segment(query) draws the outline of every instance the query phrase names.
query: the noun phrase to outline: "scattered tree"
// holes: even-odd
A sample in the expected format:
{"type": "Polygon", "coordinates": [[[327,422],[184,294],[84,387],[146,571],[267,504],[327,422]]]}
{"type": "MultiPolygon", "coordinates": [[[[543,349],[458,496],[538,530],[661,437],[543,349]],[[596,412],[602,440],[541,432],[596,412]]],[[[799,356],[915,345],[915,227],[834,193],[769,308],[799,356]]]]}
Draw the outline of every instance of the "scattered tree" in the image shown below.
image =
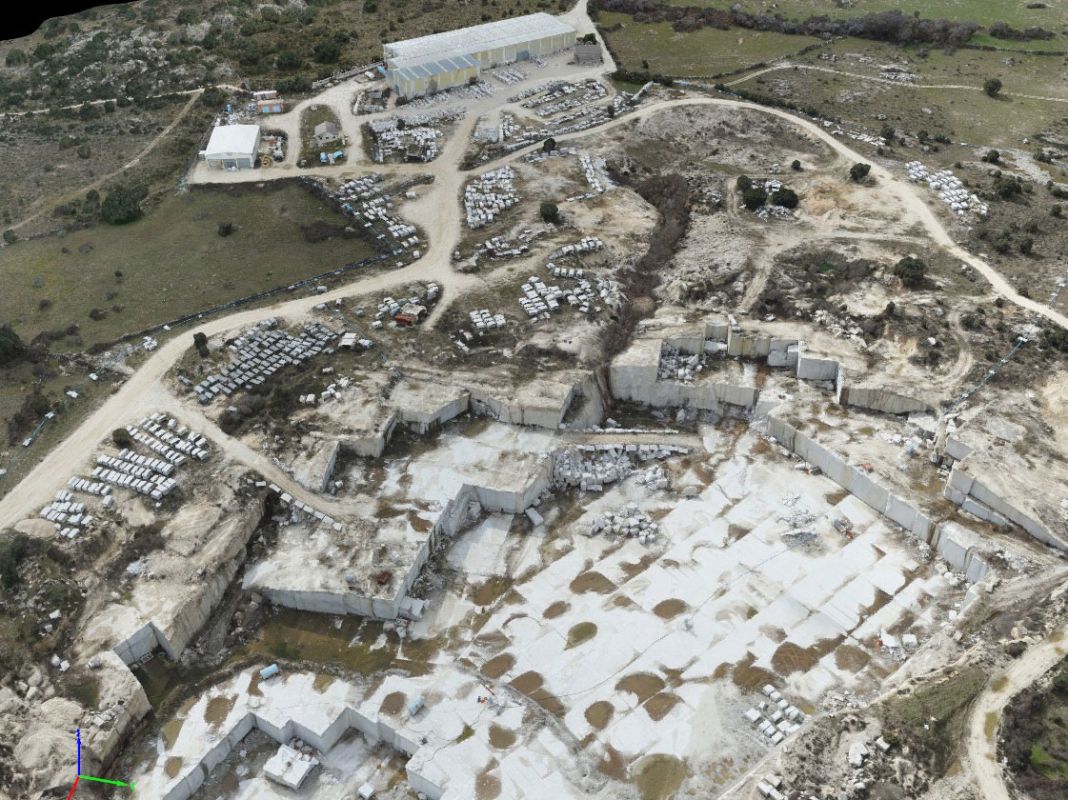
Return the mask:
{"type": "Polygon", "coordinates": [[[1000,163],[1000,152],[995,149],[991,149],[981,157],[983,162],[994,164],[1000,163]]]}
{"type": "Polygon", "coordinates": [[[558,224],[560,220],[558,207],[554,202],[548,201],[543,201],[540,205],[540,215],[543,221],[550,224],[558,224]]]}
{"type": "Polygon", "coordinates": [[[753,211],[762,206],[767,199],[767,193],[762,187],[756,186],[752,186],[742,192],[742,200],[744,205],[748,210],[753,211]]]}
{"type": "Polygon", "coordinates": [[[791,164],[791,169],[795,171],[802,171],[803,168],[800,160],[794,159],[791,164]]]}
{"type": "Polygon", "coordinates": [[[584,43],[597,44],[597,38],[595,34],[591,32],[586,34],[580,38],[580,41],[584,43]]]}
{"type": "Polygon", "coordinates": [[[551,154],[557,148],[557,144],[556,140],[552,137],[547,137],[543,142],[542,148],[544,153],[551,154]]]}
{"type": "Polygon", "coordinates": [[[896,131],[890,124],[884,124],[881,129],[880,134],[883,139],[888,143],[892,143],[895,137],[896,131]]]}
{"type": "Polygon", "coordinates": [[[867,177],[871,169],[871,164],[859,162],[853,165],[850,169],[850,178],[855,182],[861,182],[867,177]]]}
{"type": "Polygon", "coordinates": [[[208,358],[209,353],[207,336],[202,332],[198,331],[193,336],[194,345],[202,358],[208,358]]]}
{"type": "Polygon", "coordinates": [[[134,445],[134,441],[132,436],[126,428],[120,428],[113,429],[112,436],[112,440],[116,447],[122,448],[132,448],[134,445]]]}
{"type": "Polygon", "coordinates": [[[18,335],[8,324],[0,325],[0,367],[5,367],[14,363],[26,353],[27,348],[18,335]]]}
{"type": "Polygon", "coordinates": [[[799,199],[797,195],[793,190],[786,187],[782,187],[771,194],[770,202],[774,205],[792,209],[798,207],[799,199]]]}
{"type": "Polygon", "coordinates": [[[3,233],[3,239],[5,243],[9,245],[14,244],[17,240],[17,236],[13,229],[6,229],[3,233]]]}
{"type": "Polygon", "coordinates": [[[313,56],[318,63],[329,64],[337,63],[340,59],[341,51],[340,45],[336,42],[327,40],[317,43],[313,49],[313,56]]]}
{"type": "Polygon", "coordinates": [[[5,64],[9,67],[15,67],[27,63],[28,59],[26,53],[22,50],[17,48],[13,48],[5,55],[5,64]]]}
{"type": "Polygon", "coordinates": [[[1062,206],[1059,204],[1054,204],[1050,209],[1050,216],[1057,218],[1062,217],[1062,206]]]}
{"type": "Polygon", "coordinates": [[[234,230],[234,225],[230,222],[219,222],[217,232],[220,237],[228,237],[234,230]]]}
{"type": "Polygon", "coordinates": [[[298,69],[302,66],[303,61],[299,54],[290,50],[280,52],[276,59],[276,66],[279,70],[286,71],[290,71],[298,69]]]}
{"type": "Polygon", "coordinates": [[[893,270],[895,276],[901,279],[902,283],[906,288],[913,289],[920,288],[926,280],[927,266],[923,260],[913,256],[906,256],[898,261],[893,270]]]}
{"type": "Polygon", "coordinates": [[[1032,253],[1034,243],[1033,239],[1029,237],[1026,237],[1021,240],[1018,246],[1021,254],[1028,255],[1032,253]]]}
{"type": "Polygon", "coordinates": [[[752,187],[752,180],[747,176],[745,174],[738,176],[735,186],[738,191],[744,192],[752,187]]]}
{"type": "Polygon", "coordinates": [[[91,157],[91,149],[89,144],[81,144],[77,150],[77,154],[80,159],[87,159],[91,157]]]}
{"type": "Polygon", "coordinates": [[[142,216],[142,211],[140,207],[141,192],[124,186],[119,186],[109,191],[101,206],[101,218],[107,223],[113,225],[127,224],[136,220],[142,216]]]}
{"type": "Polygon", "coordinates": [[[983,90],[989,97],[993,98],[997,97],[1003,87],[1002,80],[995,78],[989,78],[984,81],[983,90]]]}

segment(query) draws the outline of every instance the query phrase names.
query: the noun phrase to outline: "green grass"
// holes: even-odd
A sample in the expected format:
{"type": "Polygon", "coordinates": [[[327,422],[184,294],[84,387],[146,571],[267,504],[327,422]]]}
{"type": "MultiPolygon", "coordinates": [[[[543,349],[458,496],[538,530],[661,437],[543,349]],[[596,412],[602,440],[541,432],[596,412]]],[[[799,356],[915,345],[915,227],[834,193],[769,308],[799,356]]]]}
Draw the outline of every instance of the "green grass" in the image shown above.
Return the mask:
{"type": "MultiPolygon", "coordinates": [[[[891,10],[898,10],[910,15],[916,12],[923,18],[943,18],[955,21],[973,21],[980,25],[987,26],[996,21],[1002,21],[1016,28],[1039,26],[1057,33],[1068,23],[1068,5],[1056,0],[1046,0],[1046,9],[1028,9],[1026,0],[941,0],[936,5],[926,0],[859,0],[844,7],[835,0],[792,0],[788,3],[771,3],[758,0],[667,0],[674,5],[713,7],[725,9],[736,3],[749,12],[779,13],[790,19],[803,19],[812,15],[823,15],[833,18],[852,18],[866,14],[891,10]]],[[[994,39],[994,43],[1015,44],[994,39]]],[[[1038,42],[1039,45],[1048,45],[1052,42],[1038,42]]]]}
{"type": "Polygon", "coordinates": [[[323,223],[341,228],[347,220],[300,188],[287,182],[262,188],[197,189],[167,197],[143,219],[123,227],[100,226],[66,235],[23,242],[0,250],[0,272],[5,278],[5,291],[0,294],[0,319],[11,322],[18,334],[27,340],[40,332],[78,323],[83,348],[270,287],[284,285],[372,255],[375,248],[361,239],[333,237],[310,244],[303,235],[302,226],[323,223]],[[216,233],[220,221],[235,224],[235,232],[224,238],[216,233]],[[88,315],[93,308],[105,310],[106,318],[94,322],[88,315]],[[39,300],[50,299],[52,307],[41,312],[39,300]],[[124,274],[121,280],[115,277],[116,269],[124,274]]]}
{"type": "Polygon", "coordinates": [[[1068,780],[1068,762],[1050,755],[1045,749],[1041,743],[1036,742],[1032,744],[1030,764],[1049,780],[1068,780]]]}
{"type": "Polygon", "coordinates": [[[689,33],[676,33],[668,22],[649,24],[635,23],[629,15],[617,13],[600,13],[598,23],[621,68],[632,70],[644,70],[643,61],[648,61],[650,72],[674,76],[706,76],[724,73],[795,53],[805,47],[819,42],[817,38],[733,29],[728,31],[706,28],[689,33]],[[618,24],[623,25],[619,31],[605,32],[618,24]]]}

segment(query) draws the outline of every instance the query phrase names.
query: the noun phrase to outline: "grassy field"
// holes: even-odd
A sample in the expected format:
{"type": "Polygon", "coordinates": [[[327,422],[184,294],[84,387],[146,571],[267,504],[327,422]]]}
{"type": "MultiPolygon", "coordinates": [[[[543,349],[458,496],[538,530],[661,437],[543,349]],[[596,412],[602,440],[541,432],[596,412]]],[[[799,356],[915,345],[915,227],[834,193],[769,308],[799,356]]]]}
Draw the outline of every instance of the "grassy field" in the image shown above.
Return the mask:
{"type": "Polygon", "coordinates": [[[264,188],[197,189],[167,197],[143,219],[125,227],[100,226],[58,237],[27,241],[0,250],[0,271],[5,277],[6,292],[0,293],[0,319],[9,321],[24,339],[75,323],[80,326],[80,342],[67,340],[57,345],[79,349],[267,288],[290,283],[372,255],[376,250],[363,240],[340,235],[347,220],[292,183],[278,182],[264,188]],[[313,242],[305,237],[307,225],[335,234],[313,242]],[[231,222],[236,230],[225,238],[218,234],[219,223],[231,222]],[[89,318],[93,308],[104,314],[99,320],[89,318]],[[45,299],[52,305],[42,310],[45,299]]]}
{"type": "MultiPolygon", "coordinates": [[[[937,4],[926,0],[857,0],[844,6],[837,0],[790,0],[789,4],[770,0],[667,0],[673,5],[727,8],[736,4],[749,12],[779,14],[791,19],[803,19],[809,16],[821,15],[833,18],[849,18],[871,13],[894,10],[909,14],[919,13],[922,18],[943,18],[955,21],[974,21],[983,27],[1000,20],[1016,28],[1036,26],[1058,33],[1068,22],[1068,4],[1054,0],[1047,0],[1045,9],[1030,9],[1026,0],[941,0],[937,4]]],[[[993,39],[996,44],[1012,46],[1016,43],[993,39]]],[[[1050,42],[1039,42],[1039,46],[1048,47],[1050,42]]]]}
{"type": "Polygon", "coordinates": [[[724,73],[795,53],[805,47],[819,42],[817,38],[735,29],[728,31],[706,28],[690,33],[676,33],[668,22],[649,24],[635,23],[629,15],[608,12],[599,14],[598,23],[621,68],[677,76],[704,76],[724,73]],[[617,25],[621,26],[619,30],[608,33],[617,25]]]}

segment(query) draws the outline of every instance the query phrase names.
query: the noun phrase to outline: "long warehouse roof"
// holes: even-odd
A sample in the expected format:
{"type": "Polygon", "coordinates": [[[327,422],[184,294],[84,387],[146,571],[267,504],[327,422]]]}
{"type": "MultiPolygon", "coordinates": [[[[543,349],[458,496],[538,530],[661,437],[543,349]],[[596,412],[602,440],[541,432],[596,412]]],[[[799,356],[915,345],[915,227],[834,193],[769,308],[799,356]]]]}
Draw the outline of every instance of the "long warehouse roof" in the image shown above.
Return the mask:
{"type": "Polygon", "coordinates": [[[393,68],[400,68],[426,62],[461,56],[561,34],[576,33],[573,28],[550,14],[541,12],[387,44],[383,47],[385,56],[393,68]]]}
{"type": "Polygon", "coordinates": [[[236,125],[222,125],[214,128],[205,151],[209,157],[214,154],[247,153],[255,151],[259,134],[259,125],[238,124],[236,125]]]}
{"type": "Polygon", "coordinates": [[[394,75],[402,79],[428,79],[445,73],[479,66],[479,62],[472,57],[465,55],[439,59],[434,61],[420,61],[410,66],[400,67],[394,70],[394,75]]]}

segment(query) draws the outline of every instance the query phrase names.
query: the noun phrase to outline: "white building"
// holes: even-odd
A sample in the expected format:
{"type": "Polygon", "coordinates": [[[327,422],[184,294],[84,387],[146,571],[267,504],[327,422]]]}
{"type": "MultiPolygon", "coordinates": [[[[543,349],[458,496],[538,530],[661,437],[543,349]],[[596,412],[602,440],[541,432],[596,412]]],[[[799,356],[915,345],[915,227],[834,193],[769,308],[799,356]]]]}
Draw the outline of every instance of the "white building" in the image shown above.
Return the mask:
{"type": "Polygon", "coordinates": [[[576,38],[575,29],[553,16],[542,12],[383,45],[387,81],[399,97],[415,97],[459,86],[480,75],[482,70],[500,65],[547,55],[573,46],[576,38]]]}
{"type": "Polygon", "coordinates": [[[245,124],[243,125],[226,125],[216,126],[213,130],[206,149],[200,153],[210,167],[229,170],[253,168],[256,162],[260,139],[260,129],[258,125],[245,124]]]}

